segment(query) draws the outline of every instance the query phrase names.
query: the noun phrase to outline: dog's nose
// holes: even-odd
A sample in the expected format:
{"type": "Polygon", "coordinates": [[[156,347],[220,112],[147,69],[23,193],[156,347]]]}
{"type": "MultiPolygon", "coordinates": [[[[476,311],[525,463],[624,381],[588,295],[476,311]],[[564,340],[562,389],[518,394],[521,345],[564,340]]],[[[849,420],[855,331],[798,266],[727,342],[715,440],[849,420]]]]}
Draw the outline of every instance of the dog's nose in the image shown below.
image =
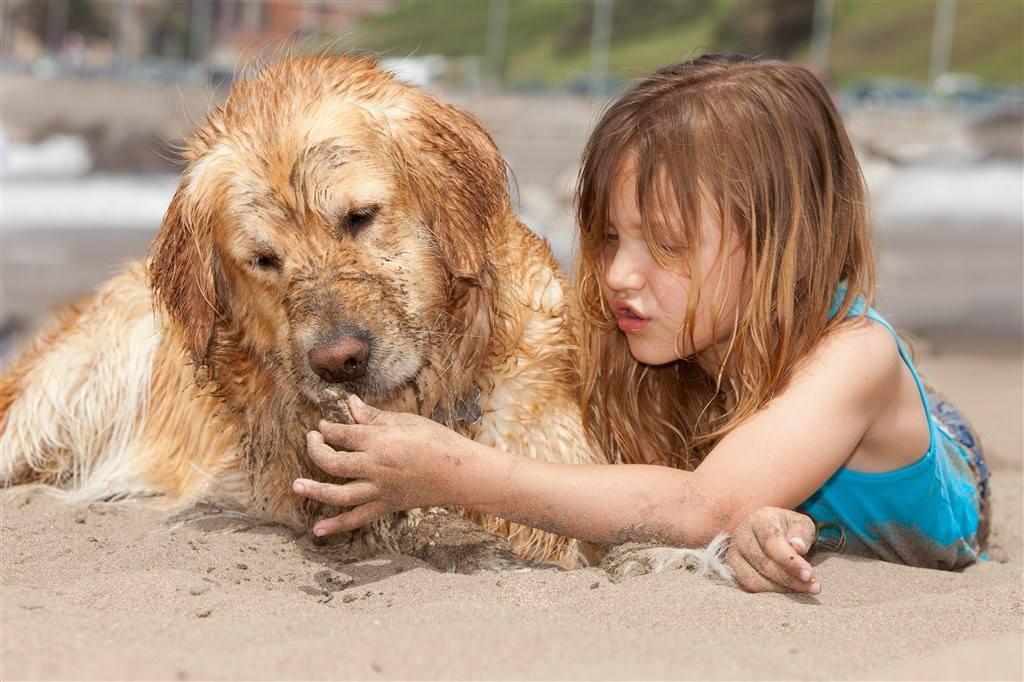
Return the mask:
{"type": "Polygon", "coordinates": [[[323,380],[330,383],[340,383],[360,378],[366,374],[369,355],[369,348],[367,342],[357,336],[345,336],[333,342],[312,348],[308,353],[308,361],[314,372],[323,380]]]}

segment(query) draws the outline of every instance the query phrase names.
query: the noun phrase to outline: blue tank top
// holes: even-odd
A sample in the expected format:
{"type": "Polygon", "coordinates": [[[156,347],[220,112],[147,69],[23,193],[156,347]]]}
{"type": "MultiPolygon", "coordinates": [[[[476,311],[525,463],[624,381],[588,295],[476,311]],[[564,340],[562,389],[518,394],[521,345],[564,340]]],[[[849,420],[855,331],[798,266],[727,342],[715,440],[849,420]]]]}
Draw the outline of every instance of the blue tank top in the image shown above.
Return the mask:
{"type": "MultiPolygon", "coordinates": [[[[981,502],[977,479],[970,467],[970,453],[947,432],[930,408],[927,393],[909,355],[891,325],[872,308],[866,308],[866,317],[882,325],[894,335],[901,357],[913,376],[921,399],[922,409],[928,420],[930,444],[921,459],[903,468],[883,473],[867,473],[841,468],[816,492],[798,508],[821,525],[821,536],[825,541],[841,538],[846,551],[909,565],[942,569],[960,568],[977,560],[981,553],[979,538],[979,511],[981,502]]],[[[849,315],[854,316],[865,312],[865,302],[858,299],[849,315]]],[[[843,296],[841,290],[831,311],[834,317],[843,296]]]]}

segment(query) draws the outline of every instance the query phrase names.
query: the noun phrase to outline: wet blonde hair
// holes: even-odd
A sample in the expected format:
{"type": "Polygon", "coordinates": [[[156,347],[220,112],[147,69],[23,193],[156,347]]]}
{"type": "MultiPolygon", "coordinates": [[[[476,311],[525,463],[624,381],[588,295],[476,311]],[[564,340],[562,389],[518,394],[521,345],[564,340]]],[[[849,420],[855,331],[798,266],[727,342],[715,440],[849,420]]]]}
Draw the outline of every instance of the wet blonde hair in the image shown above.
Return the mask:
{"type": "Polygon", "coordinates": [[[857,297],[873,301],[874,271],[863,178],[844,126],[828,92],[810,71],[791,64],[736,55],[706,55],[661,69],[638,83],[604,113],[586,145],[577,195],[580,242],[576,270],[581,329],[582,408],[589,437],[615,460],[633,463],[652,462],[693,469],[720,438],[763,406],[788,383],[794,369],[830,329],[843,322],[857,297]],[[663,267],[687,273],[693,280],[682,334],[693,344],[694,319],[700,297],[712,296],[712,336],[717,339],[724,275],[706,292],[698,291],[702,208],[716,216],[723,227],[719,259],[740,247],[746,258],[745,287],[740,294],[734,333],[718,362],[730,364],[731,400],[721,388],[722,375],[709,376],[696,362],[681,360],[657,367],[635,361],[611,313],[602,287],[610,202],[626,160],[635,168],[637,203],[644,237],[654,258],[663,267]],[[681,234],[668,234],[660,207],[671,207],[681,220],[681,234]],[[834,318],[828,315],[840,282],[846,285],[845,296],[834,318]],[[690,247],[682,251],[665,244],[681,238],[690,247]]]}

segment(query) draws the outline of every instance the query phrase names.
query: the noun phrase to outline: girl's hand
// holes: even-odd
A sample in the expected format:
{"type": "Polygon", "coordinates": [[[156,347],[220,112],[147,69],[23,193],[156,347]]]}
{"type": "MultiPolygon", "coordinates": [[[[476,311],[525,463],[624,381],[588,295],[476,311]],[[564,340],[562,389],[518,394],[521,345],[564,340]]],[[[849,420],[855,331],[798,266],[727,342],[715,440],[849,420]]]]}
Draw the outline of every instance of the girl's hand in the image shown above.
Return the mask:
{"type": "Polygon", "coordinates": [[[820,593],[820,586],[814,577],[812,567],[803,557],[815,541],[816,531],[813,521],[806,515],[786,509],[771,507],[763,507],[753,513],[737,526],[732,535],[726,558],[727,563],[734,573],[736,581],[743,589],[752,592],[784,592],[789,591],[816,594],[820,593]]]}
{"type": "Polygon", "coordinates": [[[335,506],[352,508],[337,516],[321,520],[312,528],[315,535],[322,536],[361,527],[388,513],[414,508],[457,503],[458,468],[475,443],[430,420],[411,414],[386,412],[370,407],[353,394],[347,403],[356,424],[346,425],[320,421],[319,430],[307,434],[307,453],[316,465],[334,477],[356,479],[342,485],[299,479],[292,484],[297,494],[335,506]]]}

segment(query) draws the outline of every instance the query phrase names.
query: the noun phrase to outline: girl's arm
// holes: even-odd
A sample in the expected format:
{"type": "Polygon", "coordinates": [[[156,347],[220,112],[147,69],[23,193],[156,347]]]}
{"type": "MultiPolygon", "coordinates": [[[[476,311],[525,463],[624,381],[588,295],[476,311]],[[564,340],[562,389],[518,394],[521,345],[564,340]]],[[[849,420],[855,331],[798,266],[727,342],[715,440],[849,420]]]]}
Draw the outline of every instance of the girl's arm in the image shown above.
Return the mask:
{"type": "Polygon", "coordinates": [[[305,495],[339,506],[355,506],[352,510],[317,524],[313,533],[326,534],[362,526],[385,512],[434,505],[455,505],[603,545],[641,539],[673,543],[710,541],[717,523],[708,514],[713,507],[700,491],[699,474],[653,465],[593,465],[549,463],[503,452],[469,440],[421,416],[377,411],[354,398],[349,407],[358,425],[321,423],[319,432],[310,433],[308,452],[318,466],[336,476],[360,480],[341,486],[297,480],[305,495]]]}
{"type": "Polygon", "coordinates": [[[644,539],[679,545],[702,544],[721,531],[731,529],[759,507],[796,508],[848,459],[872,423],[891,401],[901,365],[892,336],[882,328],[865,320],[827,338],[789,383],[767,406],[728,434],[693,473],[655,465],[578,465],[545,463],[497,451],[462,437],[422,417],[377,411],[354,398],[349,404],[358,425],[321,424],[321,431],[309,435],[309,454],[328,474],[357,480],[342,486],[299,479],[295,484],[297,493],[351,510],[315,525],[317,535],[357,528],[388,512],[430,505],[458,505],[525,524],[601,544],[644,539]]]}

